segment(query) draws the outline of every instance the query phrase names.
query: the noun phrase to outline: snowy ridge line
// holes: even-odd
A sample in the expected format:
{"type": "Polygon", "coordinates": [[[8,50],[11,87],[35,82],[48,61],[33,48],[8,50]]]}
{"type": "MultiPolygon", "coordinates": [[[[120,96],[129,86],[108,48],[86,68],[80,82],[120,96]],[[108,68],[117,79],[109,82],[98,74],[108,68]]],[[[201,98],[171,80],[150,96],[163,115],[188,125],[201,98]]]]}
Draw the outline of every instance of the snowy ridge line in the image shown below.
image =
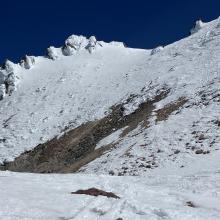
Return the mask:
{"type": "MultiPolygon", "coordinates": [[[[56,60],[64,56],[71,56],[82,50],[88,51],[91,54],[95,50],[106,46],[121,47],[125,47],[125,44],[123,42],[119,42],[113,41],[109,43],[105,43],[104,41],[97,41],[95,36],[92,36],[88,39],[82,35],[78,36],[76,35],[72,35],[66,39],[63,47],[57,48],[51,46],[47,48],[47,52],[44,58],[48,58],[52,60],[56,60]]],[[[5,94],[11,95],[13,91],[15,91],[20,78],[20,72],[24,69],[28,70],[32,68],[35,64],[38,57],[25,55],[18,63],[14,63],[7,59],[4,64],[0,66],[0,101],[7,95],[5,94]]]]}
{"type": "MultiPolygon", "coordinates": [[[[63,56],[70,56],[83,49],[91,53],[98,48],[103,47],[107,45],[125,48],[125,44],[123,42],[119,42],[113,41],[109,43],[105,43],[104,41],[97,41],[96,37],[92,36],[87,39],[85,36],[79,35],[79,36],[73,34],[65,40],[64,46],[57,48],[53,46],[48,47],[46,55],[44,57],[54,60],[58,59],[63,56]]],[[[26,55],[16,64],[7,59],[4,64],[0,68],[0,101],[4,98],[6,94],[11,95],[12,92],[16,90],[16,85],[18,82],[19,76],[18,72],[20,72],[19,67],[26,69],[31,69],[34,64],[35,66],[35,62],[36,56],[31,56],[26,55]],[[7,66],[11,67],[9,72],[7,66]]],[[[190,31],[191,35],[196,33],[206,25],[200,18],[195,23],[194,27],[190,31]]],[[[151,50],[151,55],[157,54],[157,53],[161,52],[164,48],[162,45],[157,47],[151,50]]]]}
{"type": "MultiPolygon", "coordinates": [[[[76,53],[81,50],[85,50],[91,53],[95,50],[102,47],[107,46],[125,47],[125,44],[123,42],[119,42],[113,41],[109,43],[105,43],[104,41],[97,41],[96,37],[92,36],[87,39],[85,36],[79,35],[74,35],[74,34],[65,39],[65,43],[62,47],[58,48],[51,46],[47,48],[47,52],[44,57],[54,60],[58,59],[63,56],[70,56],[76,53]]],[[[7,59],[4,64],[0,68],[0,101],[6,96],[6,94],[10,95],[16,90],[16,86],[19,81],[19,72],[20,72],[19,68],[21,67],[28,70],[32,68],[35,64],[36,56],[30,56],[26,55],[16,64],[7,59]]],[[[196,21],[194,27],[190,31],[191,34],[195,34],[206,25],[201,19],[196,21]]],[[[165,48],[162,45],[157,47],[151,50],[151,55],[157,54],[165,48]]]]}
{"type": "MultiPolygon", "coordinates": [[[[42,57],[48,58],[54,60],[58,59],[61,56],[70,56],[76,53],[76,52],[84,49],[91,53],[97,48],[99,47],[110,46],[121,47],[125,47],[125,46],[124,42],[112,41],[108,43],[103,41],[97,41],[96,37],[92,36],[88,38],[84,36],[80,35],[75,35],[73,34],[66,39],[63,46],[57,48],[53,46],[49,46],[46,51],[46,54],[42,57]]],[[[6,70],[9,64],[11,69],[14,65],[19,65],[19,66],[24,68],[25,69],[30,69],[35,63],[35,58],[40,56],[34,56],[24,55],[18,63],[14,63],[8,59],[1,65],[0,66],[0,71],[2,70],[6,70]]]]}

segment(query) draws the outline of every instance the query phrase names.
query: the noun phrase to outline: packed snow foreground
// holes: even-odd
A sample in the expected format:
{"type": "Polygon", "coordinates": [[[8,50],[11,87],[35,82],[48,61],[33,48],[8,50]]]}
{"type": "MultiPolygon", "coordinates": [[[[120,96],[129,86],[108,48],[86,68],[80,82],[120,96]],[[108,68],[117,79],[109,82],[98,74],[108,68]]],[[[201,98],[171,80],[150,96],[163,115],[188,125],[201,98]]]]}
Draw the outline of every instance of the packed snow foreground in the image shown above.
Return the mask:
{"type": "Polygon", "coordinates": [[[71,174],[60,175],[24,174],[20,174],[5,172],[0,173],[0,192],[1,196],[0,203],[0,219],[5,220],[27,220],[31,219],[44,220],[70,220],[74,219],[81,220],[94,220],[98,219],[113,220],[119,219],[128,220],[156,220],[160,219],[185,220],[192,220],[196,219],[203,220],[218,220],[220,216],[220,177],[219,173],[215,173],[189,176],[173,176],[159,175],[161,176],[150,175],[143,177],[118,177],[71,174]],[[79,189],[86,189],[94,187],[115,193],[121,199],[109,198],[102,196],[96,197],[85,195],[75,195],[70,193],[79,189]]]}
{"type": "MultiPolygon", "coordinates": [[[[49,47],[44,57],[26,56],[17,64],[7,60],[0,70],[0,169],[10,162],[14,162],[23,152],[32,152],[39,145],[53,139],[58,139],[66,133],[87,123],[97,122],[112,113],[112,107],[121,105],[121,118],[130,120],[101,138],[92,151],[96,157],[79,167],[77,174],[43,174],[15,173],[8,171],[0,171],[0,219],[6,220],[41,219],[61,220],[80,219],[126,220],[141,219],[179,219],[220,219],[220,76],[220,18],[209,23],[198,21],[191,31],[191,36],[165,47],[160,46],[151,50],[125,48],[124,43],[116,42],[106,43],[102,41],[97,41],[95,37],[70,36],[61,48],[49,47]],[[116,194],[119,198],[108,198],[104,196],[77,195],[70,192],[95,188],[116,194]]],[[[43,164],[48,162],[43,160],[43,164]]]]}

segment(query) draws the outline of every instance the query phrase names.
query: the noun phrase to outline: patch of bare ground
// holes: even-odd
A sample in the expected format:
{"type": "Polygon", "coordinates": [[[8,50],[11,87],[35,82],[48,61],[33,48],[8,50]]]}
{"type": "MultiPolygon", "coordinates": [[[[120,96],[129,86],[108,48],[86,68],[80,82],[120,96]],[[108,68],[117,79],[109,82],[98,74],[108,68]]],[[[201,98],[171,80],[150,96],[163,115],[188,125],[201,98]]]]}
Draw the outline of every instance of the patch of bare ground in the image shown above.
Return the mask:
{"type": "Polygon", "coordinates": [[[96,188],[90,188],[86,190],[79,190],[75,192],[71,192],[71,194],[80,194],[93,196],[97,197],[98,196],[104,196],[110,198],[120,199],[120,197],[111,192],[107,192],[96,188]]]}
{"type": "MultiPolygon", "coordinates": [[[[99,149],[95,149],[97,143],[102,139],[119,129],[126,127],[122,135],[125,135],[129,132],[137,127],[141,122],[145,122],[146,125],[154,108],[154,104],[165,98],[170,91],[163,89],[157,93],[154,99],[145,102],[139,105],[138,109],[129,115],[124,115],[124,108],[122,103],[111,108],[111,113],[102,119],[86,123],[76,128],[66,132],[64,135],[59,138],[55,138],[37,146],[33,150],[25,152],[18,157],[12,162],[5,163],[2,169],[14,171],[26,172],[49,173],[53,172],[62,173],[76,172],[78,170],[83,166],[95,159],[99,157],[105,152],[115,146],[115,144],[110,144],[99,149]]],[[[171,107],[173,111],[180,107],[186,101],[177,101],[177,104],[171,107]]],[[[172,111],[168,109],[163,115],[169,116],[167,115],[172,111]]]]}
{"type": "Polygon", "coordinates": [[[163,121],[167,120],[170,115],[175,111],[179,110],[188,100],[184,97],[180,97],[177,101],[170,103],[166,105],[162,108],[156,111],[157,118],[156,120],[157,122],[162,121],[163,121]]]}

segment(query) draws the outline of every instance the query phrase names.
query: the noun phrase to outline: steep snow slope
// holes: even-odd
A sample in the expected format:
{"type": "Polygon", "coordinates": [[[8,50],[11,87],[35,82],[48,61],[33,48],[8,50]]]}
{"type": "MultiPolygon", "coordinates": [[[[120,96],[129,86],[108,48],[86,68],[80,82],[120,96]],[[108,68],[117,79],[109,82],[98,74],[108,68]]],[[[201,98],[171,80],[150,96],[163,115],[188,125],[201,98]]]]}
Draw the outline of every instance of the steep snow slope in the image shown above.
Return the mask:
{"type": "MultiPolygon", "coordinates": [[[[148,125],[147,127],[142,123],[135,129],[121,138],[118,138],[117,142],[111,150],[94,161],[81,168],[81,172],[90,173],[96,172],[104,174],[125,175],[139,175],[149,171],[149,168],[154,168],[160,172],[162,167],[166,173],[178,173],[185,169],[201,167],[206,166],[206,161],[211,161],[216,165],[214,169],[219,169],[218,157],[220,148],[220,66],[219,62],[220,54],[220,25],[219,20],[207,24],[203,24],[200,31],[190,37],[168,46],[164,50],[148,59],[142,70],[146,69],[151,73],[146,73],[153,83],[164,84],[171,90],[167,97],[156,104],[148,125]]],[[[107,144],[111,143],[110,136],[107,144]]],[[[111,142],[115,143],[114,138],[111,142]]]]}
{"type": "Polygon", "coordinates": [[[39,143],[47,140],[60,133],[65,127],[70,125],[74,127],[86,121],[92,120],[103,117],[106,111],[113,105],[131,92],[137,93],[146,83],[141,79],[145,78],[146,73],[137,71],[139,64],[145,62],[144,58],[148,52],[143,50],[139,50],[127,49],[109,45],[90,55],[87,51],[81,51],[75,55],[67,57],[63,56],[58,60],[54,61],[46,58],[40,57],[35,58],[35,65],[29,71],[18,67],[19,78],[20,82],[17,87],[17,91],[10,96],[1,101],[0,111],[1,129],[1,139],[2,139],[0,155],[1,161],[5,159],[12,159],[25,150],[33,148],[39,143]],[[130,72],[133,77],[125,77],[130,72]]]}
{"type": "MultiPolygon", "coordinates": [[[[12,160],[21,153],[60,134],[66,127],[73,128],[85,122],[101,118],[110,111],[109,108],[115,104],[124,101],[132,94],[140,94],[136,99],[126,105],[125,114],[129,114],[137,108],[139,104],[154,96],[157,91],[165,87],[170,91],[168,96],[156,105],[156,109],[161,109],[167,104],[184,97],[188,101],[189,109],[184,108],[180,115],[169,117],[167,121],[156,122],[152,116],[150,128],[142,132],[146,138],[140,137],[143,143],[151,148],[165,148],[168,155],[172,148],[182,148],[187,142],[194,143],[190,126],[194,125],[199,132],[208,131],[211,136],[203,145],[206,149],[215,138],[215,146],[219,141],[218,130],[216,126],[219,110],[219,90],[220,66],[219,62],[220,40],[220,26],[219,19],[203,25],[198,32],[187,38],[168,46],[152,55],[151,51],[147,50],[124,48],[121,44],[115,43],[108,44],[101,42],[98,47],[93,47],[92,52],[87,50],[84,41],[81,37],[76,41],[75,36],[66,41],[64,49],[71,44],[78,49],[67,56],[62,55],[60,48],[52,48],[53,55],[57,55],[53,60],[43,57],[35,57],[34,60],[25,58],[29,68],[25,69],[22,65],[9,64],[13,67],[16,76],[19,80],[16,91],[2,100],[0,107],[0,123],[1,127],[0,148],[0,161],[12,160]],[[203,105],[202,100],[203,90],[208,93],[206,98],[211,100],[208,104],[203,105]],[[78,46],[82,40],[83,47],[78,46]],[[210,97],[216,93],[215,99],[210,97]]],[[[128,135],[122,142],[127,141],[128,135]]],[[[134,138],[131,142],[136,142],[134,138]]]]}
{"type": "Polygon", "coordinates": [[[154,102],[154,108],[146,109],[146,120],[144,115],[123,127],[102,138],[96,145],[96,150],[106,149],[103,154],[80,169],[78,174],[55,175],[27,174],[0,172],[0,219],[6,220],[35,219],[70,219],[104,219],[108,220],[147,219],[208,219],[212,220],[220,219],[220,186],[219,182],[220,162],[220,115],[220,19],[208,23],[198,22],[192,31],[194,35],[168,46],[147,50],[124,48],[122,44],[116,42],[108,44],[96,41],[93,37],[89,39],[73,36],[67,39],[63,48],[48,47],[48,57],[25,57],[21,64],[14,64],[8,61],[0,71],[0,100],[0,133],[0,164],[6,160],[13,160],[23,152],[56,136],[62,136],[66,131],[77,127],[83,123],[100,119],[109,114],[112,106],[123,103],[123,118],[139,110],[141,104],[153,100],[158,92],[167,91],[160,101],[154,102]],[[71,195],[72,191],[91,188],[92,187],[113,192],[122,198],[116,199],[83,195],[71,195]],[[118,175],[114,177],[105,174],[118,175]]]}

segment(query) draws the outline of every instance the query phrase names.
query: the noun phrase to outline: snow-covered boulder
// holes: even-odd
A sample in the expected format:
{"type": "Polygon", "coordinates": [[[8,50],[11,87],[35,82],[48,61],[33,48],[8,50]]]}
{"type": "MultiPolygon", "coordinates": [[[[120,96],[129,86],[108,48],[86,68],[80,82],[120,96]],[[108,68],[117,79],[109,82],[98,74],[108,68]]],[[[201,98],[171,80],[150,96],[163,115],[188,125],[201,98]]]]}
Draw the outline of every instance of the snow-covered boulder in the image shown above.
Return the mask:
{"type": "MultiPolygon", "coordinates": [[[[97,41],[96,37],[94,36],[92,36],[88,39],[85,37],[81,35],[79,36],[75,35],[71,35],[65,42],[65,44],[62,48],[62,54],[66,56],[70,56],[74,54],[78,51],[82,50],[86,50],[90,52],[88,53],[92,53],[95,49],[99,47],[103,47],[103,46],[108,44],[102,41],[97,41]]],[[[123,43],[120,43],[120,47],[122,44],[124,48],[124,46],[123,43]]],[[[118,45],[119,47],[119,42],[118,45]]],[[[113,43],[112,44],[113,46],[113,43]]]]}
{"type": "Polygon", "coordinates": [[[89,39],[88,46],[87,44],[86,48],[91,54],[92,52],[95,48],[97,44],[97,40],[96,40],[95,36],[91,36],[89,39]]]}
{"type": "Polygon", "coordinates": [[[6,61],[3,65],[3,66],[0,70],[0,91],[1,89],[0,96],[2,98],[4,98],[5,94],[9,94],[9,95],[16,89],[17,79],[18,81],[18,76],[16,76],[16,73],[17,65],[12,62],[8,60],[6,60],[6,61]]]}
{"type": "Polygon", "coordinates": [[[84,49],[88,46],[89,42],[89,40],[85,37],[81,35],[79,36],[75,35],[71,35],[65,42],[65,46],[63,46],[62,51],[65,56],[69,56],[75,53],[75,52],[81,50],[79,49],[84,49]]]}
{"type": "Polygon", "coordinates": [[[54,60],[58,59],[58,57],[57,48],[56,48],[52,46],[51,45],[48,49],[47,47],[47,55],[50,59],[54,60]]]}
{"type": "Polygon", "coordinates": [[[65,42],[65,45],[69,46],[75,49],[76,50],[80,50],[78,49],[85,48],[88,44],[88,39],[85,37],[81,35],[79,36],[75,35],[71,35],[65,42]]]}
{"type": "Polygon", "coordinates": [[[197,32],[201,29],[203,29],[201,28],[205,25],[204,24],[200,18],[199,20],[197,20],[194,26],[191,30],[191,32],[190,30],[191,35],[197,32]]]}
{"type": "Polygon", "coordinates": [[[6,92],[5,83],[5,77],[6,79],[5,72],[6,71],[1,68],[0,69],[0,99],[1,101],[4,97],[6,92]]]}
{"type": "Polygon", "coordinates": [[[165,48],[163,46],[159,46],[157,47],[153,49],[152,48],[151,55],[152,55],[156,54],[163,50],[165,48]]]}
{"type": "Polygon", "coordinates": [[[5,79],[5,72],[4,74],[5,71],[4,70],[0,68],[0,85],[4,83],[5,79]]]}
{"type": "Polygon", "coordinates": [[[12,94],[12,92],[16,90],[16,77],[14,73],[15,72],[10,72],[12,73],[8,74],[6,79],[5,82],[6,93],[10,95],[12,94]]]}
{"type": "Polygon", "coordinates": [[[6,93],[6,89],[5,84],[0,84],[0,101],[5,97],[6,93]]]}
{"type": "Polygon", "coordinates": [[[33,56],[29,56],[25,55],[25,57],[21,60],[20,65],[26,69],[30,69],[35,63],[35,57],[33,56]]]}
{"type": "Polygon", "coordinates": [[[62,47],[62,52],[64,56],[69,56],[73,55],[76,51],[75,49],[68,45],[66,45],[62,47]]]}

